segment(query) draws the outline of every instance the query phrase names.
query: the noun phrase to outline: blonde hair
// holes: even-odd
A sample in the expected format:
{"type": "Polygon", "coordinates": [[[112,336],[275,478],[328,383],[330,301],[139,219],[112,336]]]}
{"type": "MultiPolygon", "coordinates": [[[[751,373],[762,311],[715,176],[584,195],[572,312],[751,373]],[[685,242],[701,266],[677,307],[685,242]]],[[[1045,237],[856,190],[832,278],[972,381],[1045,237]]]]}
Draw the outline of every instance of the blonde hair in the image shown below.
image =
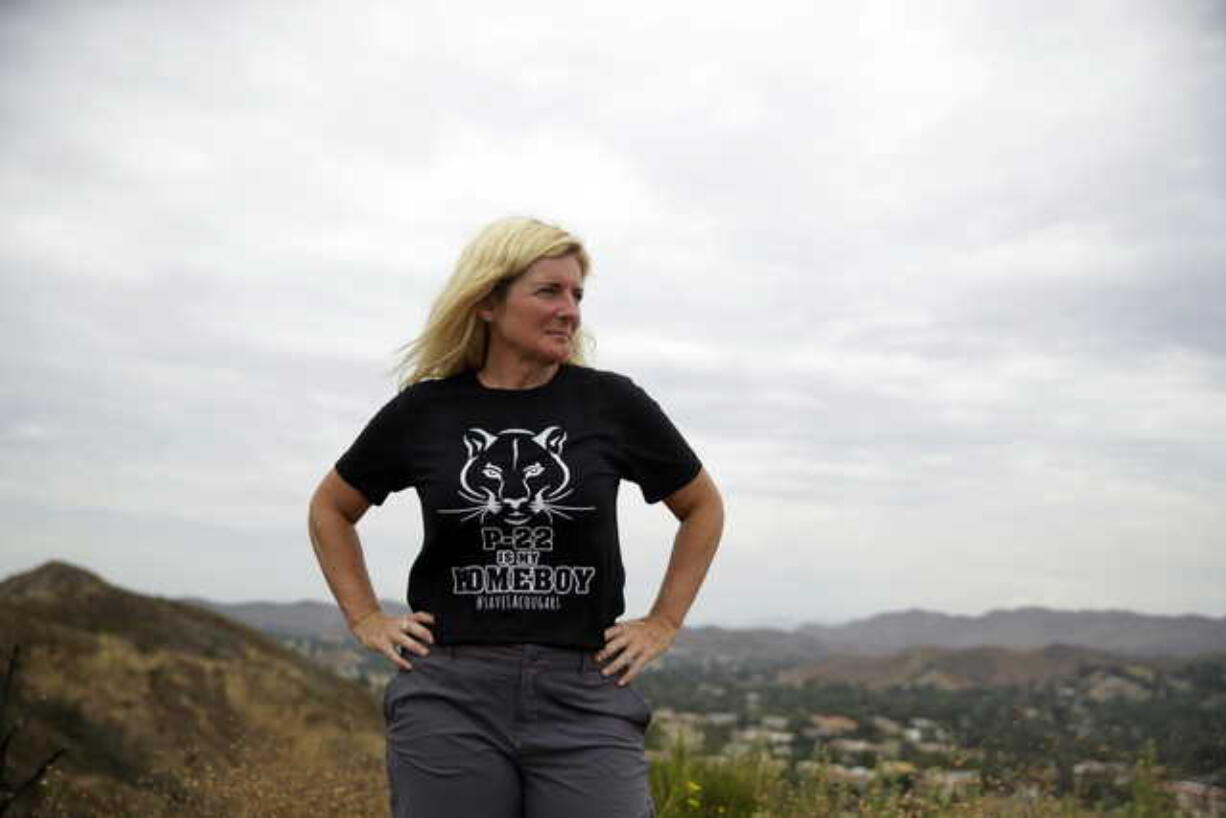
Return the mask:
{"type": "MultiPolygon", "coordinates": [[[[488,341],[488,327],[478,316],[478,307],[492,295],[499,298],[510,283],[540,258],[576,257],[585,279],[590,267],[590,260],[580,240],[558,227],[530,218],[507,218],[489,224],[465,247],[448,282],[435,300],[423,332],[402,348],[404,353],[396,369],[400,389],[422,380],[447,377],[471,369],[479,369],[484,363],[488,341]]],[[[584,351],[591,341],[581,328],[574,338],[568,362],[584,363],[584,351]]]]}

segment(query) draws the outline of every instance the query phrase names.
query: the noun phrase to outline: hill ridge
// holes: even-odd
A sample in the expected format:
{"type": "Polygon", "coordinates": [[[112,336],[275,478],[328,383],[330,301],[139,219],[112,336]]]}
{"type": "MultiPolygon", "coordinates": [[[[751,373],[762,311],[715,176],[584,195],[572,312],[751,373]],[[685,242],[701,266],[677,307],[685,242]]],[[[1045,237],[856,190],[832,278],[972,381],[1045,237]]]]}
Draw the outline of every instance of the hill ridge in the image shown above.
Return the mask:
{"type": "Polygon", "coordinates": [[[382,722],[376,700],[361,685],[338,678],[262,633],[222,615],[178,601],[138,594],[111,585],[92,572],[55,560],[0,582],[0,652],[20,644],[22,660],[16,702],[25,726],[9,754],[15,769],[23,769],[61,747],[69,749],[47,782],[48,814],[114,814],[173,815],[195,818],[217,815],[291,814],[304,800],[320,806],[319,814],[368,814],[382,810],[382,722]]]}

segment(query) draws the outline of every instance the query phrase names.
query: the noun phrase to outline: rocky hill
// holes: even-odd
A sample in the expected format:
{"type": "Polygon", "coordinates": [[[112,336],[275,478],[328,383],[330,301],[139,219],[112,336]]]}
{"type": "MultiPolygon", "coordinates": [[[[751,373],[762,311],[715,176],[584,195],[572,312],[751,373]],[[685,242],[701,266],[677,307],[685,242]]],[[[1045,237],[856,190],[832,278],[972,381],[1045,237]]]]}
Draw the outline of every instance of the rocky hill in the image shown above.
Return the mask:
{"type": "Polygon", "coordinates": [[[264,635],[224,617],[182,603],[126,592],[75,566],[53,562],[0,582],[0,649],[7,660],[14,645],[21,645],[22,659],[14,697],[23,725],[9,753],[10,773],[21,777],[56,748],[68,748],[47,782],[41,804],[9,815],[227,816],[386,815],[382,759],[382,726],[377,701],[358,685],[337,678],[264,635]]]}

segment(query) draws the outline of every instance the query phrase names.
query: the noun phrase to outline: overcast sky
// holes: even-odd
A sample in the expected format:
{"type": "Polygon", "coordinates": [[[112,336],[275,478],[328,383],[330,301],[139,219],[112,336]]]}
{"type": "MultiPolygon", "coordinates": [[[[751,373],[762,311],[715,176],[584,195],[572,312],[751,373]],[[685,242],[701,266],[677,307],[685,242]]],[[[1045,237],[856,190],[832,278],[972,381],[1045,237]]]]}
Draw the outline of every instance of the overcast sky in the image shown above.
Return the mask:
{"type": "MultiPolygon", "coordinates": [[[[583,316],[598,341],[595,365],[629,374],[667,409],[726,493],[726,539],[690,623],[735,625],[833,622],[911,606],[967,614],[1024,605],[1226,615],[1226,9],[1220,2],[1008,2],[520,3],[4,2],[0,18],[0,576],[60,557],[141,592],[228,600],[328,598],[305,533],[306,502],[317,481],[394,389],[395,349],[414,335],[464,242],[489,219],[524,213],[560,223],[586,239],[595,262],[583,316]]],[[[667,560],[672,518],[627,486],[621,500],[630,615],[645,613],[667,560]]],[[[416,498],[406,493],[371,511],[360,527],[378,593],[399,598],[421,533],[416,498]]]]}

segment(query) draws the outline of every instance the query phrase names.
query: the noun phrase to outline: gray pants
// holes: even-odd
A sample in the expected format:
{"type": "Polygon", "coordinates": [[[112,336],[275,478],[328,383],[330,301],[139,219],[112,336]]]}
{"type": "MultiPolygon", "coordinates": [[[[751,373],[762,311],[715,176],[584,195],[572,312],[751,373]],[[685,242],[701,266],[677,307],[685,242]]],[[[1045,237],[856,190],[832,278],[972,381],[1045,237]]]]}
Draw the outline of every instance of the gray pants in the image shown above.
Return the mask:
{"type": "Polygon", "coordinates": [[[600,673],[589,652],[530,644],[435,647],[427,658],[408,654],[413,671],[400,671],[388,684],[383,705],[387,729],[387,759],[393,818],[575,818],[649,818],[653,813],[643,735],[652,715],[648,704],[632,685],[621,687],[600,673]]]}

